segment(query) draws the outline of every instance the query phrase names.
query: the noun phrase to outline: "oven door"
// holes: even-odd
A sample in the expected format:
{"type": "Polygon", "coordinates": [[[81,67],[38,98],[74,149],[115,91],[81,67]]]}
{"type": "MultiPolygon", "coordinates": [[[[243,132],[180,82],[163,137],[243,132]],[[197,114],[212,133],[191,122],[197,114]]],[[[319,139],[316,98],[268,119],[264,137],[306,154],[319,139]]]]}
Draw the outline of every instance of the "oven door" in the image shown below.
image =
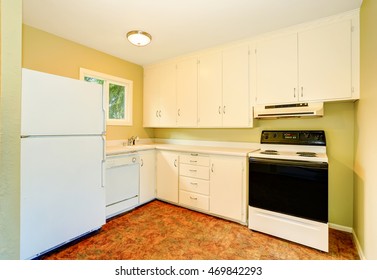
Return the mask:
{"type": "Polygon", "coordinates": [[[255,158],[249,157],[249,205],[253,207],[264,209],[284,214],[326,223],[328,222],[328,163],[314,162],[255,158]]]}

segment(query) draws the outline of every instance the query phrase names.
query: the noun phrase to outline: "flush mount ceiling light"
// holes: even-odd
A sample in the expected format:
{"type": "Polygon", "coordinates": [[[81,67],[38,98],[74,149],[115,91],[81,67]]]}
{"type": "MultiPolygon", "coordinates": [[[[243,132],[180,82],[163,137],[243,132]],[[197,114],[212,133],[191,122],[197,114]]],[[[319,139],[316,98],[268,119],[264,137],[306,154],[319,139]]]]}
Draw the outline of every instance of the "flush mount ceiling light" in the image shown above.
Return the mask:
{"type": "Polygon", "coordinates": [[[127,35],[126,34],[128,40],[134,45],[139,46],[143,46],[148,45],[151,41],[152,37],[149,33],[142,31],[138,30],[135,30],[128,32],[127,35]]]}

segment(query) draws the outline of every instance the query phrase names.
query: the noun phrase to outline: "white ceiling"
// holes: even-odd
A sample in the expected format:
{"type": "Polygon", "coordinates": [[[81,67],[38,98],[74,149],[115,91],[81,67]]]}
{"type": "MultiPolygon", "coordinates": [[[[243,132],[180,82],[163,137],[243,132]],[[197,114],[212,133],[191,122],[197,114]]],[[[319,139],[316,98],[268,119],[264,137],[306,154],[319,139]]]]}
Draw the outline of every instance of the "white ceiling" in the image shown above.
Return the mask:
{"type": "Polygon", "coordinates": [[[23,0],[23,22],[31,26],[140,65],[144,65],[203,49],[239,40],[250,38],[256,35],[293,25],[355,9],[361,6],[362,0],[23,0]],[[149,32],[153,38],[151,44],[145,47],[137,47],[130,44],[125,38],[125,34],[132,29],[139,29],[149,32]]]}

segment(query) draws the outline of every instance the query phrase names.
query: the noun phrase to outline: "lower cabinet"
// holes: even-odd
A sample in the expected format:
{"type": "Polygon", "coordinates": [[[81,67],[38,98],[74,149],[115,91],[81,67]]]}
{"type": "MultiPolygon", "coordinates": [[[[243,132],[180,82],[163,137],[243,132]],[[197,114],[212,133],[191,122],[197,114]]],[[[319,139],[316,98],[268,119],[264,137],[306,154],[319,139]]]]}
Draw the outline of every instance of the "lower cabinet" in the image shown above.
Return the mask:
{"type": "Polygon", "coordinates": [[[246,202],[246,184],[247,178],[245,170],[246,159],[242,157],[226,156],[211,156],[210,177],[211,175],[210,182],[211,186],[210,191],[210,213],[221,216],[244,223],[246,223],[246,211],[247,207],[246,202]]]}
{"type": "Polygon", "coordinates": [[[142,204],[149,202],[156,198],[156,160],[155,149],[151,150],[147,150],[138,152],[140,156],[140,170],[139,191],[139,203],[142,204]]]}
{"type": "Polygon", "coordinates": [[[156,150],[156,182],[157,198],[163,201],[181,205],[188,208],[217,216],[244,224],[247,224],[247,203],[246,199],[247,179],[246,171],[247,161],[247,156],[232,156],[178,152],[172,151],[156,150]]]}
{"type": "Polygon", "coordinates": [[[158,150],[156,153],[157,160],[156,163],[156,168],[157,172],[156,176],[157,198],[167,202],[178,203],[178,153],[170,151],[158,150]]]}
{"type": "Polygon", "coordinates": [[[200,156],[197,154],[189,154],[187,155],[181,155],[180,158],[179,185],[179,204],[185,206],[196,209],[205,211],[209,211],[209,205],[210,185],[209,181],[210,177],[209,170],[209,156],[200,156]]]}

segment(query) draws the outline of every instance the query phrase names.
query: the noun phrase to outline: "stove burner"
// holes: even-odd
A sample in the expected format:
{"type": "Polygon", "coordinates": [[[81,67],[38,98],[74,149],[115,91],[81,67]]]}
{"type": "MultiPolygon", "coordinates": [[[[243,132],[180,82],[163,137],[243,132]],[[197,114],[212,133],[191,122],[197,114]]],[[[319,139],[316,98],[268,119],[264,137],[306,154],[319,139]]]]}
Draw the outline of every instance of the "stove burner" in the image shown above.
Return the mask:
{"type": "Polygon", "coordinates": [[[274,155],[278,155],[278,151],[274,150],[265,150],[260,152],[262,153],[260,154],[274,155]]]}
{"type": "Polygon", "coordinates": [[[307,157],[316,157],[316,153],[314,152],[297,152],[296,154],[300,156],[307,157]]]}

